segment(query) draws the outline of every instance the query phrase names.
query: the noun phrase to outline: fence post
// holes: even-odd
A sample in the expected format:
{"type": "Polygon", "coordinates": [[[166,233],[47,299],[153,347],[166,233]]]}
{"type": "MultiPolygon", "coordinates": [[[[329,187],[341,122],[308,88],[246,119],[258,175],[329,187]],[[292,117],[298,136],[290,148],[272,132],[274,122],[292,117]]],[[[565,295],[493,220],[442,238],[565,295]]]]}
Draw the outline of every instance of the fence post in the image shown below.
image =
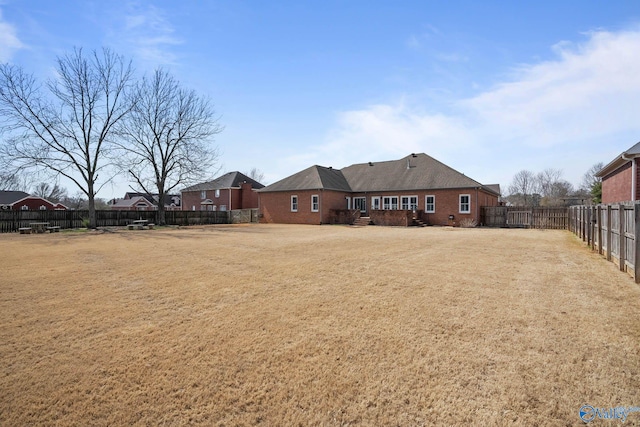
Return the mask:
{"type": "Polygon", "coordinates": [[[603,247],[602,242],[603,244],[602,238],[603,240],[602,225],[602,208],[599,204],[596,208],[596,217],[598,248],[598,254],[602,255],[603,253],[603,247]]]}
{"type": "Polygon", "coordinates": [[[607,205],[607,240],[606,257],[607,261],[611,261],[612,255],[612,207],[611,205],[607,205]]]}
{"type": "Polygon", "coordinates": [[[634,205],[634,243],[634,277],[635,283],[640,283],[640,226],[640,205],[636,203],[634,205]]]}
{"type": "Polygon", "coordinates": [[[625,212],[624,205],[620,203],[619,208],[619,263],[620,271],[625,271],[625,263],[626,257],[625,248],[626,250],[625,243],[625,234],[624,230],[625,220],[625,212]]]}

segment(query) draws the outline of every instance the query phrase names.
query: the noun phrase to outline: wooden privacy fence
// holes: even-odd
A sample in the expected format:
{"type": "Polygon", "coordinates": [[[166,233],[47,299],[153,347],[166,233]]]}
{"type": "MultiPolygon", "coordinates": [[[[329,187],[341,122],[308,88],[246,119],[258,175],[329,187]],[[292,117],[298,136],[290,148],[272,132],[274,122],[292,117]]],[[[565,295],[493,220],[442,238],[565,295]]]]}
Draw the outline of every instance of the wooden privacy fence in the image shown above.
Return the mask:
{"type": "MultiPolygon", "coordinates": [[[[7,210],[0,212],[0,233],[17,232],[20,227],[29,227],[29,223],[38,222],[48,222],[50,226],[58,226],[62,229],[87,227],[89,215],[87,210],[35,210],[21,211],[7,210]]],[[[186,226],[190,225],[223,224],[247,222],[258,222],[258,209],[245,209],[244,210],[222,211],[165,211],[165,220],[168,225],[177,225],[186,226]]],[[[135,220],[144,219],[152,223],[157,223],[157,211],[98,210],[96,213],[97,227],[125,226],[135,220]]]]}
{"type": "Polygon", "coordinates": [[[481,225],[491,227],[531,228],[552,229],[567,229],[569,224],[569,216],[567,207],[526,207],[504,206],[494,206],[492,207],[482,207],[481,212],[481,225]]]}
{"type": "Polygon", "coordinates": [[[570,224],[569,229],[579,237],[593,249],[610,261],[614,262],[621,271],[625,271],[632,275],[636,283],[640,283],[640,268],[636,268],[640,263],[640,203],[635,203],[622,204],[587,206],[573,206],[569,208],[570,224]]]}

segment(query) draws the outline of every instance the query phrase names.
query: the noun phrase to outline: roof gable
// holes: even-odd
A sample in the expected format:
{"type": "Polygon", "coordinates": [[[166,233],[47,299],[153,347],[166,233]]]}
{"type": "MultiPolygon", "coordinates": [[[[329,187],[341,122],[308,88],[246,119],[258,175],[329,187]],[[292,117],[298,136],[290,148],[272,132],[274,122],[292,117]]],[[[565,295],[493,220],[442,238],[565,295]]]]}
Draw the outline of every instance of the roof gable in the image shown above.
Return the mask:
{"type": "Polygon", "coordinates": [[[264,185],[238,171],[229,172],[211,181],[206,182],[193,185],[194,186],[187,187],[182,190],[183,192],[190,191],[197,191],[210,190],[234,188],[239,188],[244,183],[250,183],[254,189],[259,189],[264,187],[264,185]]]}
{"type": "Polygon", "coordinates": [[[351,192],[351,188],[341,171],[330,168],[315,165],[310,167],[274,183],[260,190],[260,192],[279,191],[288,191],[311,190],[321,189],[328,190],[333,190],[351,192]]]}

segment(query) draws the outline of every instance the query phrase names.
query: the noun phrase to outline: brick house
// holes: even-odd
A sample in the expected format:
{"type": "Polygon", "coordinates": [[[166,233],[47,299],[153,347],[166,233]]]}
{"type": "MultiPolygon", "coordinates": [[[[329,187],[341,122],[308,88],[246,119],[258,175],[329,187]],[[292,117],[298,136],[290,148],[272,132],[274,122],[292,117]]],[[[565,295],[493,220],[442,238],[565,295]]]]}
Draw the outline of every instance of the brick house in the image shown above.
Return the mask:
{"type": "Polygon", "coordinates": [[[5,210],[67,210],[68,208],[64,205],[60,203],[54,203],[37,196],[32,196],[26,192],[18,191],[0,191],[0,209],[5,210]]]}
{"type": "Polygon", "coordinates": [[[638,163],[640,156],[640,142],[639,142],[619,155],[596,174],[596,176],[602,179],[602,204],[608,204],[629,201],[635,201],[640,200],[640,192],[638,188],[638,179],[640,176],[640,170],[638,163]]]}
{"type": "MultiPolygon", "coordinates": [[[[111,200],[108,204],[111,210],[157,210],[159,196],[156,194],[151,194],[132,192],[126,192],[124,198],[111,200]]],[[[164,195],[164,207],[165,211],[176,210],[181,210],[181,195],[164,195]]]]}
{"type": "Polygon", "coordinates": [[[261,222],[270,223],[321,224],[334,222],[336,211],[345,210],[357,211],[361,217],[383,218],[386,211],[404,211],[405,218],[410,213],[427,223],[437,225],[457,225],[465,219],[480,221],[480,206],[498,206],[499,187],[483,185],[429,156],[422,154],[412,154],[400,160],[355,164],[339,170],[315,165],[259,190],[261,222]]]}
{"type": "Polygon", "coordinates": [[[252,209],[258,207],[258,196],[257,191],[265,186],[238,171],[234,171],[225,174],[211,181],[194,185],[183,189],[181,193],[182,199],[183,210],[195,210],[221,211],[241,209],[252,209]]]}

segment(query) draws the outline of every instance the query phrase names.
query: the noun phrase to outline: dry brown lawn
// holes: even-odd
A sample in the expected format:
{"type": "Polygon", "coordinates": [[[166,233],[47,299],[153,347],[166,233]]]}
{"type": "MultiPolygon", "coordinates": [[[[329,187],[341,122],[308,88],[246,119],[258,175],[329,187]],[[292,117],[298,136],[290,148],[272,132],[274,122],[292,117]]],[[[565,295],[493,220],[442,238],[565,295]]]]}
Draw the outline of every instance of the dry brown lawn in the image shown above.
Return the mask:
{"type": "MultiPolygon", "coordinates": [[[[569,232],[557,231],[477,229],[246,225],[97,233],[64,233],[40,235],[0,235],[0,425],[157,426],[208,425],[584,425],[577,414],[583,403],[601,407],[640,405],[640,287],[611,263],[594,254],[569,232]]],[[[632,413],[625,424],[640,424],[640,413],[632,413]]]]}

